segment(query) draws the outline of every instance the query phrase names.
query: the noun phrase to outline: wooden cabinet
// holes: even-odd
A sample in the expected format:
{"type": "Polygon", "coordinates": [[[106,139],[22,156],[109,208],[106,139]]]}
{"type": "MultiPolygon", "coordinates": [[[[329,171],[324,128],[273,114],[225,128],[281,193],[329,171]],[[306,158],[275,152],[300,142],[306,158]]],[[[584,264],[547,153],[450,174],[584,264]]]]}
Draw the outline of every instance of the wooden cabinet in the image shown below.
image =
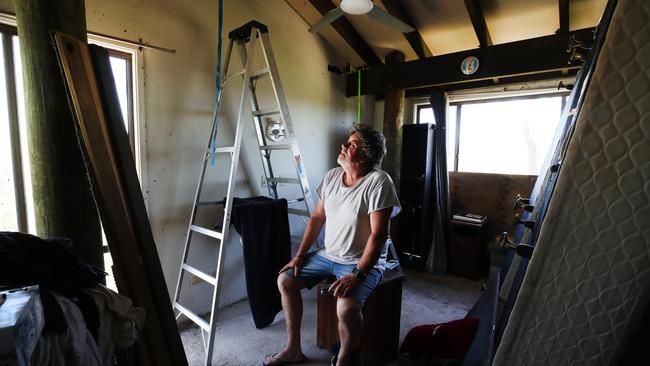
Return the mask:
{"type": "Polygon", "coordinates": [[[468,278],[475,280],[487,275],[488,271],[488,266],[487,243],[488,242],[486,226],[481,227],[453,220],[451,222],[451,238],[448,250],[449,256],[448,258],[449,272],[451,274],[468,278]]]}

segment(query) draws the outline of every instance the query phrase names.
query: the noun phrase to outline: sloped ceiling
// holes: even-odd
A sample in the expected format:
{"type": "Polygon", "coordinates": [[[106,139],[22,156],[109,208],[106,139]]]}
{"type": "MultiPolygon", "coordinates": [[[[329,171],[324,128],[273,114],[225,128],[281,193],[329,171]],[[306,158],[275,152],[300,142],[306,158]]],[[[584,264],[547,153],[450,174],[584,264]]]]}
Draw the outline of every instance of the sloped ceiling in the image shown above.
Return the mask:
{"type": "MultiPolygon", "coordinates": [[[[605,7],[607,0],[412,0],[373,0],[374,4],[386,10],[385,2],[392,2],[404,8],[425,44],[433,55],[440,55],[477,48],[481,45],[468,9],[473,6],[483,20],[493,45],[539,37],[553,34],[560,29],[560,7],[568,5],[569,31],[596,26],[605,7]]],[[[398,50],[404,53],[407,61],[418,59],[418,56],[403,34],[393,29],[373,21],[364,15],[358,16],[345,15],[347,20],[375,54],[382,60],[392,51],[398,50]]],[[[337,49],[350,65],[357,67],[368,63],[357,47],[351,45],[339,31],[330,25],[323,29],[319,34],[336,49],[337,49]]],[[[331,2],[331,6],[339,6],[341,0],[286,0],[305,21],[305,30],[321,18],[321,13],[314,4],[331,2]]]]}

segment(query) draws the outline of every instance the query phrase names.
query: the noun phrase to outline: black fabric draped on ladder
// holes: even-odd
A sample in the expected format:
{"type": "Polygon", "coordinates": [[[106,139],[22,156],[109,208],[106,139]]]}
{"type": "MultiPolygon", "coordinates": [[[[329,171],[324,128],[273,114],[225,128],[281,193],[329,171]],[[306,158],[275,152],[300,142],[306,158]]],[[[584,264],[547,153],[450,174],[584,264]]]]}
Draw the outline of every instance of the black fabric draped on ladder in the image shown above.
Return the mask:
{"type": "Polygon", "coordinates": [[[242,238],[247,290],[250,305],[255,325],[258,329],[266,327],[272,323],[277,313],[282,310],[281,298],[276,283],[279,270],[291,260],[290,246],[291,246],[286,199],[273,199],[261,196],[242,199],[233,198],[232,223],[242,238]]]}
{"type": "Polygon", "coordinates": [[[433,188],[434,204],[433,240],[426,263],[425,268],[430,273],[443,275],[447,273],[447,244],[449,237],[449,191],[446,149],[446,98],[443,90],[439,89],[435,89],[430,96],[430,101],[432,108],[435,121],[434,142],[435,155],[434,164],[434,177],[435,183],[433,188]]]}

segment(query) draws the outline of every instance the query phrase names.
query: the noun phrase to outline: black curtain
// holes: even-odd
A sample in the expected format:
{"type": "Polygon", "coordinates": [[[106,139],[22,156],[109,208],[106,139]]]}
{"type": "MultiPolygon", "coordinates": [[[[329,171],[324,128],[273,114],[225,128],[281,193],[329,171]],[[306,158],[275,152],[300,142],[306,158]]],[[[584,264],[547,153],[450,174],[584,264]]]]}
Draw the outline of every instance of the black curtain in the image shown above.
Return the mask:
{"type": "Polygon", "coordinates": [[[435,120],[434,141],[434,183],[433,189],[434,203],[433,240],[427,260],[425,268],[428,272],[435,274],[447,274],[447,245],[449,237],[449,191],[446,149],[446,98],[443,90],[439,89],[435,89],[430,96],[430,102],[435,120]]]}

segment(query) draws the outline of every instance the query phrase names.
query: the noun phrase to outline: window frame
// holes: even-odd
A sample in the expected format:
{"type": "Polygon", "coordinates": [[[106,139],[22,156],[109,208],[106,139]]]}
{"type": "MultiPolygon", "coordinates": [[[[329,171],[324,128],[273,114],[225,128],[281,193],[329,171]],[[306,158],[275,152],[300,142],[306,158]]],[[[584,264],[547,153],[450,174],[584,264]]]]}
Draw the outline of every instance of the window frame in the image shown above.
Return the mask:
{"type": "MultiPolygon", "coordinates": [[[[463,105],[483,103],[499,102],[521,100],[528,100],[542,98],[561,97],[561,110],[563,110],[570,92],[545,89],[540,89],[536,90],[529,90],[522,94],[521,92],[513,93],[508,93],[508,95],[488,93],[456,98],[449,98],[457,100],[448,101],[447,106],[447,112],[450,112],[450,107],[456,107],[455,134],[454,138],[455,140],[454,149],[453,170],[449,169],[450,172],[458,172],[459,163],[460,139],[462,116],[462,109],[463,105]]],[[[427,108],[431,108],[431,104],[425,101],[413,101],[413,110],[414,114],[412,120],[414,124],[420,124],[420,110],[427,108]]]]}
{"type": "MultiPolygon", "coordinates": [[[[116,57],[126,60],[128,77],[130,81],[127,91],[127,103],[129,134],[129,139],[146,208],[148,208],[148,187],[146,151],[146,126],[144,102],[144,65],[143,48],[139,45],[105,36],[87,33],[88,43],[98,45],[107,49],[109,56],[116,57]]],[[[18,230],[22,232],[31,232],[35,229],[29,223],[28,204],[28,198],[26,186],[25,172],[23,168],[24,154],[22,150],[21,129],[18,111],[18,105],[15,57],[19,55],[19,50],[13,48],[13,36],[18,36],[15,16],[0,12],[0,40],[4,46],[11,45],[11,47],[5,47],[5,53],[1,62],[5,63],[5,72],[8,76],[5,80],[9,113],[9,121],[12,161],[18,230]]]]}

